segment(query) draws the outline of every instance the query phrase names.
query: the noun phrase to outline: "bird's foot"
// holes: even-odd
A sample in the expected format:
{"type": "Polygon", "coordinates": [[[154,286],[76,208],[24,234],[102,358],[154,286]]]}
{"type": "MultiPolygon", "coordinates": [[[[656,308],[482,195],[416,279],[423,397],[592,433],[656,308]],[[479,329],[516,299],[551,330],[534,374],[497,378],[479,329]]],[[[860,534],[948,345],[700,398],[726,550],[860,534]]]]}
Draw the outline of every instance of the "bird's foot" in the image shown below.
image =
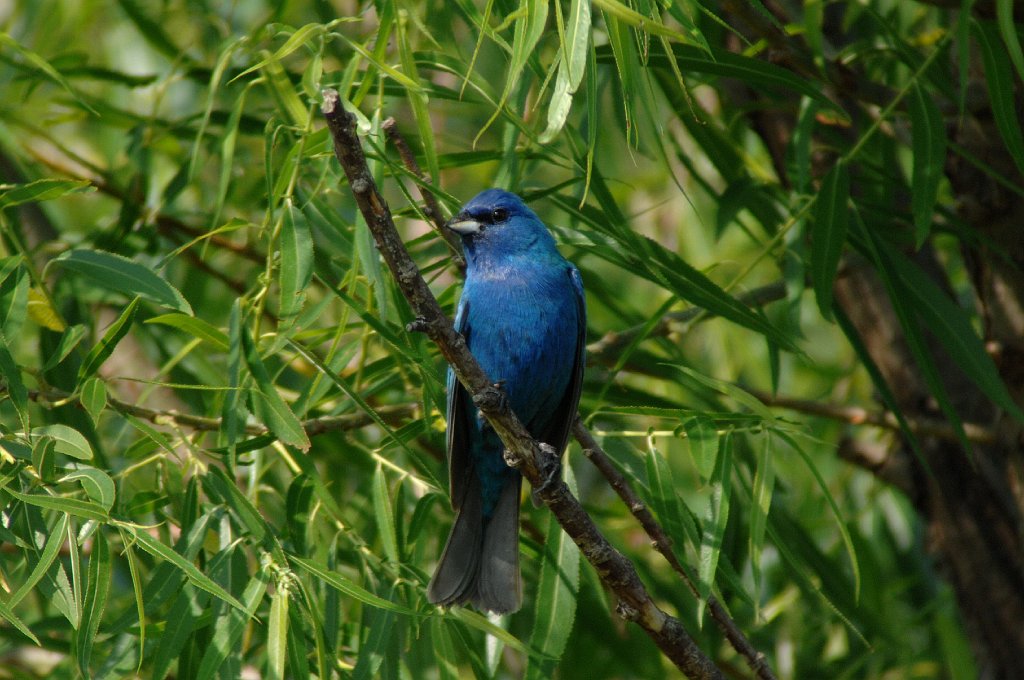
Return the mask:
{"type": "Polygon", "coordinates": [[[490,385],[482,390],[477,394],[473,395],[473,401],[478,410],[477,416],[482,429],[491,427],[484,416],[483,411],[494,413],[504,413],[509,409],[508,398],[507,394],[504,389],[505,381],[501,380],[490,385]]]}
{"type": "Polygon", "coordinates": [[[422,316],[418,316],[406,325],[406,332],[412,333],[427,332],[430,325],[426,318],[422,316]]]}
{"type": "Polygon", "coordinates": [[[542,478],[541,484],[532,491],[532,499],[535,506],[541,505],[541,497],[556,487],[561,481],[561,462],[559,452],[549,444],[541,442],[539,446],[539,454],[537,458],[537,465],[542,478]]]}

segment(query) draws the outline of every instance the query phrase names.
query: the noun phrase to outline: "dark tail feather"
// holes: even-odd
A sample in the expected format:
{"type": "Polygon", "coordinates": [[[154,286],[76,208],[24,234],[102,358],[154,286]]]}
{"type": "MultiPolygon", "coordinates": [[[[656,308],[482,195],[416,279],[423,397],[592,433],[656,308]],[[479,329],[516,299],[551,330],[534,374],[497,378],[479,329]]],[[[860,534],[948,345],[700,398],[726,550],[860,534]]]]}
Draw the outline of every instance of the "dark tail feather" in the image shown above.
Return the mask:
{"type": "Polygon", "coordinates": [[[479,485],[473,475],[438,565],[427,592],[429,602],[444,606],[469,602],[479,608],[502,614],[517,611],[521,604],[521,590],[519,567],[518,533],[521,477],[517,475],[511,476],[505,485],[492,515],[484,528],[479,485]]]}
{"type": "Polygon", "coordinates": [[[431,603],[446,606],[467,601],[474,595],[483,541],[483,523],[480,487],[475,474],[469,474],[470,481],[435,572],[428,586],[427,597],[431,603]]]}
{"type": "Polygon", "coordinates": [[[483,549],[477,580],[476,595],[472,602],[479,608],[502,614],[514,612],[521,607],[521,588],[519,562],[519,521],[521,476],[515,473],[505,484],[497,504],[484,532],[483,549]]]}

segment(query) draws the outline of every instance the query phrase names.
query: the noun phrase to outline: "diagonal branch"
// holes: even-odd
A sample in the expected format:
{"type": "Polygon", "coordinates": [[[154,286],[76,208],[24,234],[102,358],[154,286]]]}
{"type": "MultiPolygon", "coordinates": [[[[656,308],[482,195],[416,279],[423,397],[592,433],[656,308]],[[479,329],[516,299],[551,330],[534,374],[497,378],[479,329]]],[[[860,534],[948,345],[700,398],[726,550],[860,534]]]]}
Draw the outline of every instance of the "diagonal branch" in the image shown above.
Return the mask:
{"type": "Polygon", "coordinates": [[[391,214],[368,169],[363,151],[355,130],[355,118],[342,108],[336,90],[324,90],[322,109],[333,139],[335,153],[347,177],[356,202],[370,229],[380,252],[417,317],[415,328],[424,331],[436,344],[458,379],[469,392],[480,410],[506,446],[506,460],[518,468],[594,568],[602,581],[618,598],[617,612],[625,618],[638,624],[681,671],[691,678],[723,678],[722,673],[695,643],[679,620],[660,609],[647,592],[633,565],[608,542],[560,478],[546,479],[539,445],[507,406],[498,388],[488,379],[435,299],[406,250],[395,228],[391,214]]]}
{"type": "MultiPolygon", "coordinates": [[[[629,484],[628,480],[616,469],[611,460],[578,416],[572,431],[583,449],[583,453],[603,475],[651,539],[653,546],[679,575],[693,595],[699,599],[700,594],[690,575],[679,561],[672,549],[672,540],[665,532],[646,505],[629,484]]],[[[759,680],[775,680],[774,675],[763,654],[757,651],[714,596],[707,598],[708,612],[733,647],[743,658],[759,680]]]]}

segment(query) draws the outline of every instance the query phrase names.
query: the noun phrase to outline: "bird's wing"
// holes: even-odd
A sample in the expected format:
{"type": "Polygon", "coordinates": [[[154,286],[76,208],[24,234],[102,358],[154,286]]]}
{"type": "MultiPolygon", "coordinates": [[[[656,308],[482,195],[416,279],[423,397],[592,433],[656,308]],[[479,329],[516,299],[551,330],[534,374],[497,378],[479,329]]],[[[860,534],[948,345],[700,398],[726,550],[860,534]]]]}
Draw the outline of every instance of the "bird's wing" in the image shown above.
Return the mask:
{"type": "Polygon", "coordinates": [[[562,398],[557,406],[541,439],[555,448],[560,456],[567,445],[576,415],[581,393],[585,362],[586,332],[586,306],[582,280],[578,269],[570,264],[566,271],[575,294],[576,308],[576,347],[571,379],[562,398]]]}
{"type": "MultiPolygon", "coordinates": [[[[454,373],[449,366],[447,378],[447,451],[449,471],[450,498],[453,510],[460,508],[473,471],[472,458],[469,451],[469,431],[471,414],[467,413],[466,404],[468,397],[465,389],[456,378],[454,373]]],[[[470,338],[469,317],[469,302],[463,296],[458,306],[455,321],[455,330],[463,335],[468,345],[470,338]]]]}

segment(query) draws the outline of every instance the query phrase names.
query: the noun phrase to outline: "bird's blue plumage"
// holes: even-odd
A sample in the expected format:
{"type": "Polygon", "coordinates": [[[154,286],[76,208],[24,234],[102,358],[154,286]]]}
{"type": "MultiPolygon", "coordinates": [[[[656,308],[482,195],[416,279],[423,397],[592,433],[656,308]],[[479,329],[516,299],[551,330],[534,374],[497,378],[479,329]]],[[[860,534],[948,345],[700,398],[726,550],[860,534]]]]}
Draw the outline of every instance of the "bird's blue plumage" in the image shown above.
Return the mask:
{"type": "MultiPolygon", "coordinates": [[[[578,271],[561,256],[548,229],[517,195],[493,188],[474,197],[449,224],[462,235],[467,263],[466,280],[456,316],[456,327],[490,379],[501,383],[512,409],[534,437],[561,452],[565,449],[579,400],[585,336],[585,309],[582,284],[578,271]]],[[[443,604],[469,601],[492,611],[509,611],[518,607],[518,535],[519,473],[505,466],[500,439],[481,419],[467,392],[448,374],[448,451],[452,504],[459,514],[429,591],[431,600],[443,604]],[[489,570],[489,561],[500,563],[489,570]]]]}

